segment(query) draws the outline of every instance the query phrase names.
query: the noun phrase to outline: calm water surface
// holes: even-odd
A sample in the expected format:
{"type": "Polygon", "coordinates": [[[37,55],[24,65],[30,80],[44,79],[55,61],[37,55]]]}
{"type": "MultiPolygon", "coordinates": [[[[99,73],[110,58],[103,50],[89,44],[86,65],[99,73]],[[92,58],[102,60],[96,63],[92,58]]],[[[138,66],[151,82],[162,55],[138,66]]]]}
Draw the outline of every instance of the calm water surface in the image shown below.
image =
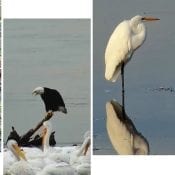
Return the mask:
{"type": "Polygon", "coordinates": [[[107,42],[111,34],[118,23],[125,19],[127,19],[138,14],[142,15],[153,16],[160,18],[160,21],[152,23],[146,23],[148,33],[147,38],[143,46],[136,51],[132,59],[125,68],[126,111],[135,124],[136,128],[146,137],[149,142],[151,154],[175,154],[175,91],[156,90],[160,87],[170,88],[175,89],[175,71],[174,67],[175,63],[174,53],[175,39],[175,9],[174,11],[175,1],[171,0],[167,1],[160,0],[159,2],[155,0],[141,1],[136,0],[130,1],[125,0],[121,1],[115,1],[111,0],[107,1],[103,0],[94,0],[94,52],[93,57],[94,71],[93,78],[94,102],[93,106],[94,150],[94,154],[116,154],[111,144],[106,131],[106,113],[105,108],[106,102],[114,98],[121,103],[121,78],[114,84],[106,81],[104,77],[104,55],[107,42]]]}
{"type": "Polygon", "coordinates": [[[65,144],[79,143],[82,141],[84,132],[90,129],[90,20],[66,20],[62,19],[56,20],[47,20],[25,19],[13,20],[9,19],[4,21],[4,141],[5,141],[11,129],[11,125],[15,127],[19,134],[23,134],[38,123],[45,116],[45,111],[44,104],[39,96],[32,96],[32,90],[39,85],[56,89],[62,94],[69,114],[58,113],[57,111],[52,119],[53,124],[53,128],[56,132],[55,136],[58,145],[65,144]]]}

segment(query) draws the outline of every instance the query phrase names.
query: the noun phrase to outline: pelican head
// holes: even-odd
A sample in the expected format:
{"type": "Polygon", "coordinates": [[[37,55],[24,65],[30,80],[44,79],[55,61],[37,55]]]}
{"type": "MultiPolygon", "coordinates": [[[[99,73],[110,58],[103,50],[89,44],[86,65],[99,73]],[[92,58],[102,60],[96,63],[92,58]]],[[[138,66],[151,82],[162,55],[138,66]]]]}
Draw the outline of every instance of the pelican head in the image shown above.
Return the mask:
{"type": "Polygon", "coordinates": [[[90,141],[91,143],[90,136],[91,136],[90,131],[86,131],[84,135],[84,140],[85,144],[83,156],[84,154],[85,156],[90,146],[90,141]]]}
{"type": "Polygon", "coordinates": [[[90,131],[86,131],[84,135],[84,139],[87,139],[85,138],[90,137],[91,133],[90,135],[90,131]]]}
{"type": "Polygon", "coordinates": [[[26,156],[25,158],[25,154],[18,145],[16,141],[12,139],[10,140],[8,140],[7,145],[7,146],[16,158],[18,160],[23,160],[27,161],[26,156]]]}
{"type": "Polygon", "coordinates": [[[34,95],[40,95],[44,93],[44,88],[42,87],[38,87],[34,89],[32,93],[34,95]]]}
{"type": "Polygon", "coordinates": [[[86,156],[88,150],[91,144],[91,140],[89,135],[87,138],[86,136],[85,142],[86,142],[83,155],[86,156]]]}

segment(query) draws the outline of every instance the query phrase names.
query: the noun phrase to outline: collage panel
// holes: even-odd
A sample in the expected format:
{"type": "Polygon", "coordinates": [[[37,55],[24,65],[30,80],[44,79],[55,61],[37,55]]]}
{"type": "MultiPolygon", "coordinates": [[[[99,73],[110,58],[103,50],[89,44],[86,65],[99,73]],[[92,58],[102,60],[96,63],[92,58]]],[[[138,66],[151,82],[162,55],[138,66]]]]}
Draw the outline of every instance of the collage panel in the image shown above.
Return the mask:
{"type": "Polygon", "coordinates": [[[175,71],[174,66],[175,62],[173,58],[174,52],[174,39],[171,37],[174,36],[174,1],[169,1],[165,4],[162,0],[157,3],[157,1],[136,1],[138,0],[129,1],[125,0],[121,1],[108,1],[94,0],[93,7],[93,95],[93,155],[133,155],[137,154],[148,155],[175,155],[175,141],[174,137],[175,129],[175,117],[174,106],[175,102],[174,93],[175,92],[174,79],[175,71]]]}
{"type": "Polygon", "coordinates": [[[90,36],[90,19],[4,19],[4,114],[4,134],[3,169],[5,175],[16,174],[20,175],[29,174],[41,175],[48,174],[82,174],[80,173],[90,174],[91,164],[90,160],[91,154],[90,97],[90,36]]]}
{"type": "Polygon", "coordinates": [[[0,0],[0,53],[0,125],[0,175],[105,175],[109,174],[136,175],[145,174],[174,175],[175,147],[175,116],[174,108],[175,100],[175,71],[174,67],[175,61],[174,57],[175,33],[175,19],[174,0],[146,0],[131,0],[107,0],[66,0],[62,1],[54,0],[13,0],[0,0]]]}

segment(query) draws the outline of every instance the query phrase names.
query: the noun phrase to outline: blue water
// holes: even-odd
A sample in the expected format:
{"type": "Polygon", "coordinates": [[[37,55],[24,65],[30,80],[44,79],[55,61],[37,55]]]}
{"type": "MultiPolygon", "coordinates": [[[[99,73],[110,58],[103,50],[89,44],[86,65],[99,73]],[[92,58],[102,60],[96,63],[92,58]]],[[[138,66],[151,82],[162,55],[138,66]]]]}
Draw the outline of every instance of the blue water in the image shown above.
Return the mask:
{"type": "Polygon", "coordinates": [[[160,18],[160,21],[152,23],[146,23],[147,31],[147,38],[143,46],[136,51],[131,60],[125,68],[126,111],[134,123],[139,132],[141,132],[148,140],[150,147],[150,154],[175,154],[175,102],[175,92],[167,90],[159,90],[160,87],[175,89],[175,71],[174,67],[175,63],[174,55],[175,37],[175,19],[174,21],[175,12],[174,8],[175,4],[173,0],[166,1],[160,0],[159,2],[155,0],[141,1],[136,0],[130,1],[125,0],[121,1],[115,1],[111,0],[107,1],[103,0],[94,0],[94,35],[93,71],[93,103],[93,107],[94,149],[94,154],[117,154],[114,150],[107,135],[106,126],[106,113],[105,108],[106,102],[114,98],[121,103],[121,78],[114,84],[106,81],[104,77],[104,55],[107,42],[111,34],[118,23],[125,19],[128,19],[138,14],[149,16],[154,16],[160,18]]]}
{"type": "Polygon", "coordinates": [[[38,122],[41,121],[45,114],[45,108],[40,96],[32,96],[33,89],[38,86],[43,86],[57,89],[62,95],[68,111],[68,114],[57,112],[52,119],[53,128],[56,132],[55,137],[58,146],[59,145],[78,143],[82,142],[84,132],[90,129],[90,20],[86,19],[6,19],[4,22],[4,140],[5,142],[13,125],[19,134],[23,134],[30,129],[35,127],[38,122]]]}

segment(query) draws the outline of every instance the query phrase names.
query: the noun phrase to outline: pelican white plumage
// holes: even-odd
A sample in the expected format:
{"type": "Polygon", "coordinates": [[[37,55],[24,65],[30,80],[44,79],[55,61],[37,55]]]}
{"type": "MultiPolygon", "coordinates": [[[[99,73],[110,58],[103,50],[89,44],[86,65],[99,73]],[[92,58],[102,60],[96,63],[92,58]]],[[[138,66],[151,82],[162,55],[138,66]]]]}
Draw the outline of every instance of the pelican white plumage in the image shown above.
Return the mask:
{"type": "Polygon", "coordinates": [[[14,144],[17,145],[17,142],[13,140],[9,140],[7,143],[7,147],[10,148],[4,152],[4,172],[11,173],[15,173],[19,175],[28,174],[33,174],[29,171],[34,171],[34,175],[47,174],[47,175],[51,174],[53,175],[54,173],[60,175],[58,174],[65,175],[74,175],[75,169],[73,168],[65,162],[63,167],[63,163],[62,161],[57,154],[63,153],[61,154],[63,158],[64,155],[68,157],[67,163],[68,161],[69,163],[69,158],[66,154],[62,154],[70,152],[76,148],[72,147],[62,147],[64,148],[59,147],[55,147],[53,148],[49,146],[49,140],[50,134],[52,131],[52,126],[50,121],[46,121],[43,125],[43,131],[44,129],[43,136],[43,143],[42,141],[43,146],[43,150],[36,148],[31,147],[33,148],[26,147],[20,148],[16,146],[18,148],[16,152],[14,149],[14,144]],[[20,156],[28,160],[26,161],[22,161],[20,160],[20,156]],[[22,169],[24,169],[27,171],[22,171],[22,169]],[[11,152],[13,153],[11,156],[11,152]]]}
{"type": "Polygon", "coordinates": [[[47,155],[47,149],[49,149],[49,139],[52,131],[51,124],[47,123],[45,124],[49,126],[47,128],[43,123],[43,126],[41,128],[42,132],[41,137],[43,137],[42,142],[42,148],[30,147],[23,147],[23,150],[28,160],[28,161],[32,167],[36,167],[40,169],[43,169],[46,165],[50,164],[55,163],[54,160],[48,158],[49,152],[47,155]]]}
{"type": "Polygon", "coordinates": [[[90,150],[91,152],[90,147],[90,132],[88,132],[90,131],[86,132],[84,136],[84,140],[82,144],[77,150],[73,151],[70,155],[70,163],[76,170],[79,175],[90,175],[90,150]]]}
{"type": "Polygon", "coordinates": [[[76,147],[72,146],[58,147],[50,147],[49,145],[49,141],[50,135],[52,131],[52,125],[51,121],[45,121],[43,124],[44,128],[43,131],[44,129],[43,136],[43,144],[42,142],[43,147],[43,151],[45,155],[45,157],[46,157],[51,160],[58,162],[63,161],[68,163],[70,158],[70,155],[69,154],[74,151],[76,147]]]}
{"type": "MultiPolygon", "coordinates": [[[[73,152],[74,153],[78,151],[79,146],[75,146],[55,147],[50,147],[49,144],[49,140],[50,134],[52,131],[52,125],[50,121],[45,121],[43,124],[43,140],[42,145],[43,143],[43,149],[23,147],[17,151],[17,157],[15,152],[12,153],[14,154],[11,159],[8,149],[4,154],[4,168],[7,170],[3,172],[9,172],[9,168],[11,173],[11,169],[21,169],[21,166],[24,167],[26,166],[27,172],[26,174],[29,173],[30,167],[32,167],[32,172],[33,170],[35,175],[71,175],[86,174],[88,175],[87,171],[90,171],[90,164],[81,162],[76,159],[76,163],[70,164],[70,158],[73,152]],[[18,155],[23,156],[27,161],[24,160],[23,163],[20,164],[16,161],[20,159],[18,155]],[[15,168],[10,168],[11,167],[9,166],[13,167],[15,168]],[[20,150],[22,149],[23,151],[20,150]]],[[[87,140],[86,142],[87,144],[84,143],[84,146],[81,146],[81,151],[79,151],[81,155],[84,154],[89,155],[89,147],[88,143],[90,144],[87,140]]],[[[84,137],[88,137],[88,133],[86,133],[84,137]]],[[[15,144],[18,144],[15,142],[14,140],[15,144]]],[[[10,148],[9,145],[8,148],[10,148]]]]}
{"type": "Polygon", "coordinates": [[[115,82],[118,78],[119,77],[121,71],[122,79],[122,99],[123,113],[125,112],[124,109],[124,67],[126,64],[131,58],[135,50],[139,48],[144,42],[146,37],[146,29],[144,23],[146,21],[154,21],[159,20],[158,18],[150,17],[145,17],[138,15],[129,20],[125,20],[118,25],[115,29],[110,38],[107,45],[105,53],[105,66],[106,64],[105,71],[105,78],[110,81],[115,82]]]}
{"type": "MultiPolygon", "coordinates": [[[[38,165],[38,160],[43,163],[43,167],[40,167],[40,171],[36,174],[39,175],[74,175],[76,174],[75,169],[71,167],[66,161],[66,159],[68,163],[69,158],[68,153],[69,152],[76,148],[72,147],[50,147],[49,142],[50,135],[52,132],[52,124],[50,120],[43,122],[43,131],[42,136],[43,134],[42,147],[42,154],[37,156],[39,158],[35,160],[34,156],[30,162],[32,163],[32,164],[36,162],[38,165]]],[[[31,157],[30,155],[27,156],[31,157]]]]}
{"type": "MultiPolygon", "coordinates": [[[[75,150],[71,153],[70,160],[70,164],[73,164],[77,162],[81,162],[81,158],[85,158],[86,156],[87,150],[89,149],[90,143],[90,136],[87,136],[84,140],[81,146],[76,150],[75,150]]],[[[90,155],[89,153],[88,156],[90,155]]]]}
{"type": "Polygon", "coordinates": [[[7,146],[10,150],[12,154],[13,154],[15,159],[11,160],[10,165],[9,165],[6,160],[5,162],[4,173],[15,175],[24,175],[22,174],[29,175],[35,175],[36,173],[36,171],[31,167],[27,161],[26,157],[24,153],[20,148],[15,140],[10,140],[7,142],[7,146]]]}
{"type": "Polygon", "coordinates": [[[84,140],[81,146],[79,147],[75,147],[75,146],[60,148],[62,147],[56,148],[50,147],[49,144],[49,137],[52,131],[52,125],[50,121],[45,121],[43,124],[44,128],[43,145],[43,150],[45,153],[49,153],[49,155],[48,156],[53,158],[54,157],[58,157],[56,158],[62,161],[67,162],[69,161],[70,164],[72,164],[76,162],[80,162],[83,157],[83,160],[86,156],[86,155],[90,156],[90,133],[88,130],[84,135],[84,140]]]}
{"type": "Polygon", "coordinates": [[[15,158],[19,161],[20,160],[25,160],[26,161],[27,160],[24,153],[23,153],[18,145],[18,144],[15,140],[11,139],[12,140],[8,140],[7,145],[7,146],[13,154],[15,158]]]}
{"type": "Polygon", "coordinates": [[[149,146],[148,142],[144,136],[140,133],[137,130],[134,125],[132,121],[127,115],[123,116],[122,113],[122,109],[121,105],[116,102],[117,101],[112,100],[112,101],[106,103],[106,110],[107,116],[106,125],[108,133],[108,135],[114,148],[118,153],[118,154],[131,155],[135,155],[135,154],[139,155],[144,155],[149,154],[149,146]]]}
{"type": "Polygon", "coordinates": [[[61,162],[58,164],[59,163],[55,164],[48,165],[42,170],[40,170],[42,171],[37,174],[38,175],[77,175],[77,174],[74,168],[69,165],[69,164],[62,162],[61,162]]]}
{"type": "Polygon", "coordinates": [[[43,124],[44,128],[43,143],[43,150],[44,154],[47,159],[44,160],[47,165],[36,175],[77,175],[77,173],[74,167],[73,167],[68,163],[69,161],[71,152],[76,148],[72,147],[66,147],[60,148],[62,147],[56,148],[50,147],[49,144],[49,137],[52,131],[52,125],[50,121],[45,121],[43,124]]]}
{"type": "Polygon", "coordinates": [[[25,175],[23,174],[28,175],[36,175],[36,173],[32,167],[27,163],[29,162],[21,161],[17,161],[19,162],[15,162],[12,166],[11,165],[7,174],[9,173],[11,175],[25,175]]]}

